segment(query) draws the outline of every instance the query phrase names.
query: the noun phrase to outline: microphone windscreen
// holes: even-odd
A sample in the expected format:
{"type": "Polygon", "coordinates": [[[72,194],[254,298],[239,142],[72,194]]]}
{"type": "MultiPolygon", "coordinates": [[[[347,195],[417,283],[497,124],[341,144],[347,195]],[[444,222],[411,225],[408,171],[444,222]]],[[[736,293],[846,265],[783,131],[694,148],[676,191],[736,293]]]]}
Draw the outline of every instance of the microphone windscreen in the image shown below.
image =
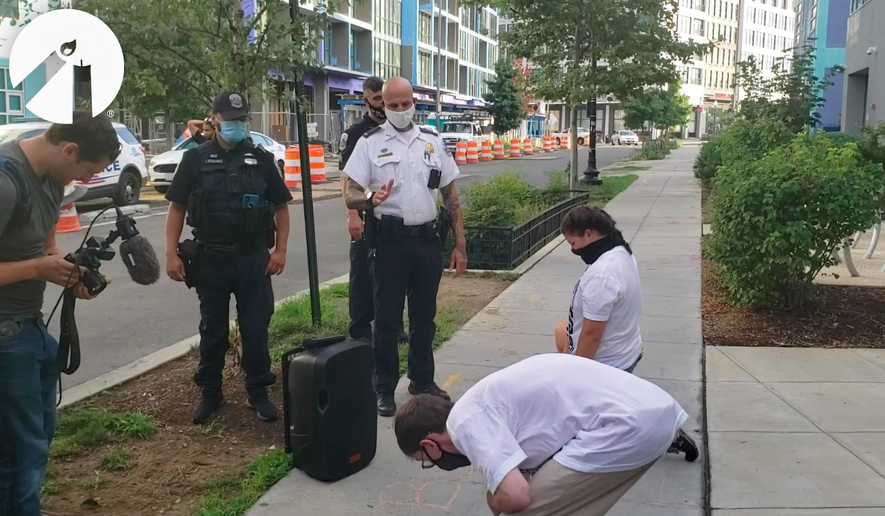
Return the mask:
{"type": "Polygon", "coordinates": [[[161,270],[159,261],[155,252],[149,241],[143,235],[138,235],[128,240],[124,241],[120,244],[120,255],[133,281],[141,285],[151,285],[159,280],[161,270]]]}

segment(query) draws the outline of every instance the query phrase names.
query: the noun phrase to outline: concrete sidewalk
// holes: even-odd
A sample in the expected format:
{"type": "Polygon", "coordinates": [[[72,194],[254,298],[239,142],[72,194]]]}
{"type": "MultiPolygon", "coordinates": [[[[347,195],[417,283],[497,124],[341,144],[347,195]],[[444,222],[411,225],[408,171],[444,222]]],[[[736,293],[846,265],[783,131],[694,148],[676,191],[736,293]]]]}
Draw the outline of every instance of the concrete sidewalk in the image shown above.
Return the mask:
{"type": "Polygon", "coordinates": [[[707,395],[711,465],[711,507],[715,516],[879,516],[885,513],[885,350],[720,347],[707,349],[707,395]]]}
{"type": "MultiPolygon", "coordinates": [[[[702,447],[702,355],[700,309],[700,270],[701,196],[690,169],[698,148],[676,150],[666,161],[645,163],[653,169],[639,173],[640,178],[606,207],[633,246],[640,265],[643,289],[645,356],[635,372],[668,390],[691,416],[684,427],[702,447]]],[[[249,511],[249,516],[279,516],[295,514],[321,514],[325,516],[384,515],[388,514],[487,516],[484,480],[470,468],[447,473],[436,468],[423,471],[418,463],[405,458],[396,445],[390,418],[380,418],[377,456],[364,472],[332,484],[322,484],[295,470],[277,484],[249,511]]],[[[566,316],[571,294],[585,266],[565,245],[558,246],[469,322],[436,353],[437,380],[456,399],[482,377],[529,356],[554,350],[553,331],[555,324],[566,316]]],[[[696,463],[690,463],[674,454],[659,461],[609,514],[619,516],[702,516],[704,503],[704,452],[696,463]]],[[[408,396],[404,377],[396,396],[401,404],[408,396]]]]}

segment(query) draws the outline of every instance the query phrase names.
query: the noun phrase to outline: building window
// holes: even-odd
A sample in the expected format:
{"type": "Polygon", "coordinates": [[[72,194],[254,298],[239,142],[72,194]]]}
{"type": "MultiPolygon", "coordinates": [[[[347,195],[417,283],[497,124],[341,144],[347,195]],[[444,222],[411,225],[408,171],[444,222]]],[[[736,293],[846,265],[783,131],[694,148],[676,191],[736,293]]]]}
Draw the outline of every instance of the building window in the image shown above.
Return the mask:
{"type": "Polygon", "coordinates": [[[395,43],[376,37],[374,41],[374,69],[376,75],[386,80],[392,77],[399,76],[401,71],[401,48],[399,43],[395,43]]]}
{"type": "Polygon", "coordinates": [[[374,0],[374,7],[375,17],[374,30],[384,35],[400,40],[401,36],[402,19],[401,14],[401,0],[374,0]]]}
{"type": "Polygon", "coordinates": [[[869,0],[852,0],[851,3],[851,11],[853,12],[869,2],[869,0]]]}
{"type": "Polygon", "coordinates": [[[23,83],[20,83],[17,87],[13,87],[9,77],[8,68],[4,67],[0,67],[0,124],[5,124],[25,115],[23,83]]]}
{"type": "Polygon", "coordinates": [[[689,75],[689,83],[696,85],[703,85],[703,70],[699,68],[691,68],[689,75]]]}
{"type": "Polygon", "coordinates": [[[467,59],[467,55],[468,37],[465,31],[461,30],[459,36],[460,41],[459,44],[459,58],[464,61],[468,60],[467,59]]]}
{"type": "Polygon", "coordinates": [[[424,43],[428,45],[432,45],[431,40],[431,16],[425,13],[421,13],[419,16],[419,42],[424,43]]]}
{"type": "Polygon", "coordinates": [[[430,54],[423,52],[419,52],[418,75],[418,83],[423,86],[432,87],[433,83],[431,78],[432,72],[432,59],[430,54]]]}

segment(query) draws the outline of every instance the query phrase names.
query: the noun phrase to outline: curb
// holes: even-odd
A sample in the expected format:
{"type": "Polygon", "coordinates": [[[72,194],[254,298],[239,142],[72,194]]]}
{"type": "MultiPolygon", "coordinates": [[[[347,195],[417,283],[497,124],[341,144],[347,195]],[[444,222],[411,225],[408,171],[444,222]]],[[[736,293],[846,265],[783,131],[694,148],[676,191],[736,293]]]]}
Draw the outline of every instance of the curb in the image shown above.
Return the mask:
{"type": "MultiPolygon", "coordinates": [[[[57,408],[62,408],[79,402],[138,377],[169,362],[173,361],[187,354],[193,348],[199,345],[200,336],[197,334],[148,355],[116,369],[63,391],[62,403],[57,408]]],[[[321,289],[349,281],[349,273],[319,284],[321,289]]],[[[275,307],[308,293],[310,289],[304,289],[294,294],[275,302],[275,307]]],[[[232,319],[229,324],[233,326],[236,319],[232,319]]]]}
{"type": "MultiPolygon", "coordinates": [[[[109,210],[97,217],[94,212],[92,212],[79,215],[79,220],[81,224],[92,224],[94,220],[94,224],[115,221],[117,216],[116,210],[109,210]]],[[[119,208],[122,213],[128,216],[139,216],[153,214],[150,206],[146,204],[139,204],[137,205],[133,205],[121,207],[119,208]]]]}

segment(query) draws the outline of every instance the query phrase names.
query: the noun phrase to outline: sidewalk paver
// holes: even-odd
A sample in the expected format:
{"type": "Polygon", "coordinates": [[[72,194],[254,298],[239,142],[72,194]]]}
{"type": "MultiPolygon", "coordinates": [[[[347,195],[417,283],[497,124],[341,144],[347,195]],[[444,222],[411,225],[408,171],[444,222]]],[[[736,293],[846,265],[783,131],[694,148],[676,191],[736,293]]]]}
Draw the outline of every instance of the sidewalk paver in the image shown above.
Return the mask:
{"type": "Polygon", "coordinates": [[[707,397],[709,441],[711,461],[711,507],[714,516],[868,516],[885,513],[885,385],[885,364],[880,359],[884,352],[876,350],[722,347],[709,347],[707,351],[707,397]]]}
{"type": "MultiPolygon", "coordinates": [[[[699,240],[701,232],[700,193],[690,169],[698,147],[677,150],[667,160],[651,163],[651,170],[638,173],[639,179],[606,207],[627,239],[636,244],[643,285],[645,356],[635,372],[662,387],[677,399],[691,417],[683,428],[702,446],[702,392],[699,240]]],[[[248,514],[252,516],[275,516],[318,513],[325,516],[378,515],[433,515],[484,516],[490,513],[485,500],[485,482],[470,468],[449,473],[434,469],[425,470],[402,455],[396,446],[391,419],[380,418],[377,457],[365,471],[333,484],[318,483],[296,469],[270,490],[248,514]]],[[[456,398],[484,376],[529,356],[554,351],[553,332],[556,323],[565,317],[575,284],[586,266],[562,243],[458,331],[436,354],[436,380],[456,398]]],[[[609,514],[616,516],[702,516],[704,512],[704,454],[694,463],[687,463],[682,456],[670,455],[658,461],[609,514]]],[[[399,404],[407,400],[405,377],[396,392],[399,404]]]]}

